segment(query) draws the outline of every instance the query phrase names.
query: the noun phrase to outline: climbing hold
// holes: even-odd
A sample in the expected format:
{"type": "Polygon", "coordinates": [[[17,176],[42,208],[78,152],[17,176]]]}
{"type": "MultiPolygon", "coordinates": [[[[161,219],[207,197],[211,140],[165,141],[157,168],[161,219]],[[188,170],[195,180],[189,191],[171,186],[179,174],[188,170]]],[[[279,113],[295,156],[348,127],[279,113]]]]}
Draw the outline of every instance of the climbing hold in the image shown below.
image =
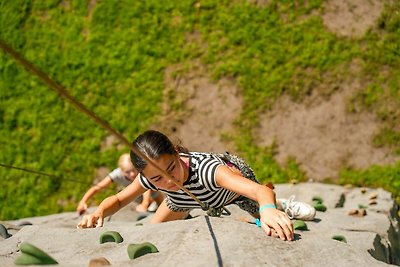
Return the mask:
{"type": "Polygon", "coordinates": [[[100,258],[94,258],[90,260],[88,267],[93,267],[106,266],[110,266],[111,264],[107,259],[103,257],[98,257],[100,258]]]}
{"type": "Polygon", "coordinates": [[[118,232],[114,231],[106,231],[108,232],[104,232],[100,237],[100,243],[112,242],[119,243],[123,242],[123,238],[122,237],[118,232]]]}
{"type": "Polygon", "coordinates": [[[369,200],[375,199],[379,196],[378,195],[377,193],[373,193],[369,195],[369,200]]]}
{"type": "Polygon", "coordinates": [[[353,209],[351,210],[347,213],[348,215],[362,217],[366,215],[367,213],[368,212],[364,209],[353,209]]]}
{"type": "Polygon", "coordinates": [[[368,207],[364,205],[360,204],[358,206],[359,209],[367,209],[368,207]]]}
{"type": "Polygon", "coordinates": [[[143,223],[138,223],[136,224],[134,225],[136,226],[143,226],[143,223]]]}
{"type": "Polygon", "coordinates": [[[360,188],[360,192],[363,194],[365,194],[367,191],[367,189],[365,188],[360,188]]]}
{"type": "Polygon", "coordinates": [[[308,230],[307,224],[304,221],[300,220],[296,220],[293,222],[293,226],[294,230],[308,230]]]}
{"type": "Polygon", "coordinates": [[[275,188],[272,182],[268,182],[265,186],[273,190],[274,188],[275,190],[275,188]]]}
{"type": "Polygon", "coordinates": [[[374,199],[370,199],[368,203],[368,205],[376,205],[377,203],[378,202],[374,199]]]}
{"type": "Polygon", "coordinates": [[[363,217],[363,216],[367,215],[367,213],[366,209],[360,209],[359,208],[357,216],[358,215],[359,217],[363,217]]]}
{"type": "Polygon", "coordinates": [[[333,234],[332,239],[346,243],[347,243],[347,242],[346,238],[342,235],[334,235],[333,234]]]}
{"type": "Polygon", "coordinates": [[[335,208],[343,208],[344,206],[344,205],[346,198],[344,193],[341,193],[340,196],[339,201],[336,203],[335,208]]]}
{"type": "Polygon", "coordinates": [[[140,213],[142,214],[138,214],[137,219],[137,221],[142,220],[149,216],[149,213],[140,213]]]}
{"type": "Polygon", "coordinates": [[[132,259],[134,259],[149,253],[154,253],[158,252],[158,249],[152,243],[148,242],[143,242],[145,243],[137,244],[129,244],[128,248],[127,249],[129,258],[132,259]]]}
{"type": "Polygon", "coordinates": [[[325,212],[327,210],[326,206],[321,203],[322,204],[314,204],[314,208],[318,211],[325,212]]]}
{"type": "Polygon", "coordinates": [[[349,211],[348,214],[349,215],[357,215],[358,214],[358,210],[357,209],[353,209],[349,211]]]}
{"type": "Polygon", "coordinates": [[[20,244],[20,247],[21,255],[13,262],[17,265],[43,265],[58,264],[58,262],[51,257],[46,253],[40,249],[31,244],[24,242],[20,244]]]}
{"type": "Polygon", "coordinates": [[[4,238],[5,239],[6,239],[12,236],[12,235],[9,234],[6,227],[2,224],[0,224],[0,236],[4,238]]]}
{"type": "Polygon", "coordinates": [[[313,196],[312,201],[316,203],[314,204],[322,204],[323,203],[323,199],[319,196],[313,196]]]}

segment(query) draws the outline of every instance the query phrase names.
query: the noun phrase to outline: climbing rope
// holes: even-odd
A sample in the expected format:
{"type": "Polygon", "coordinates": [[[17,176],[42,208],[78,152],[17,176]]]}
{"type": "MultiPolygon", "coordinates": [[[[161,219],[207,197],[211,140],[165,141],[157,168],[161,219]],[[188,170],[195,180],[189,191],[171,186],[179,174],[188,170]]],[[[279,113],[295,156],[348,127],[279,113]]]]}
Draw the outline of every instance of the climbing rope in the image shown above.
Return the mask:
{"type": "MultiPolygon", "coordinates": [[[[67,178],[62,176],[58,176],[51,174],[43,172],[25,168],[13,166],[13,165],[4,164],[0,163],[0,167],[14,169],[26,172],[40,175],[58,179],[61,180],[78,183],[95,186],[97,184],[93,183],[89,183],[74,179],[67,178]]],[[[112,189],[108,188],[103,188],[103,190],[113,191],[112,189]]]]}
{"type": "Polygon", "coordinates": [[[63,86],[53,80],[47,75],[42,71],[36,67],[21,55],[5,42],[0,38],[0,47],[13,58],[23,66],[29,71],[35,75],[51,88],[52,90],[56,92],[62,97],[68,101],[79,110],[87,115],[99,125],[110,132],[113,135],[117,137],[120,141],[131,149],[135,154],[143,159],[159,171],[163,175],[172,181],[175,185],[186,193],[196,201],[201,207],[205,211],[209,210],[209,206],[208,203],[203,203],[187,189],[177,183],[175,179],[169,174],[158,166],[156,163],[134,147],[123,135],[111,127],[106,121],[102,119],[93,112],[87,108],[81,103],[68,93],[63,87],[63,86]]]}

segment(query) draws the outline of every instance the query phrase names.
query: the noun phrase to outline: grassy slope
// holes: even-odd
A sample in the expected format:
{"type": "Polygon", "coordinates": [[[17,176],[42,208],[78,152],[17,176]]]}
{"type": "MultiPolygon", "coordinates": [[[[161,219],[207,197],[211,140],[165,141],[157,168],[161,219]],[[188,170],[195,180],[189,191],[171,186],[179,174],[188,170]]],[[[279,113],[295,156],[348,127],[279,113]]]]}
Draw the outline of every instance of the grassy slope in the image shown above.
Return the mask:
{"type": "MultiPolygon", "coordinates": [[[[292,158],[285,167],[279,167],[273,159],[274,148],[259,148],[254,143],[247,128],[256,125],[260,111],[267,109],[276,98],[285,93],[299,101],[317,85],[324,83],[323,74],[347,75],[342,67],[355,59],[362,61],[364,78],[369,81],[365,90],[355,97],[349,109],[352,113],[365,108],[375,112],[387,126],[374,140],[377,146],[390,146],[399,153],[400,147],[399,119],[400,101],[399,78],[400,9],[399,4],[388,7],[375,29],[359,40],[340,39],[325,30],[318,15],[322,1],[286,1],[271,1],[270,5],[262,8],[240,1],[163,1],[146,1],[98,1],[92,11],[88,11],[89,1],[0,1],[0,36],[47,73],[62,84],[78,99],[130,139],[156,120],[162,98],[164,69],[171,64],[189,64],[194,59],[200,59],[216,79],[225,76],[234,77],[242,89],[245,100],[245,107],[238,121],[238,134],[226,137],[235,141],[243,156],[251,162],[259,176],[277,182],[306,178],[292,158]],[[191,35],[201,36],[192,40],[191,35]]],[[[100,153],[101,141],[108,134],[68,104],[4,54],[0,52],[0,121],[0,163],[22,166],[82,181],[78,183],[0,168],[1,185],[0,198],[2,205],[0,219],[7,219],[53,213],[63,210],[71,210],[91,182],[95,168],[105,165],[112,169],[118,156],[122,151],[114,147],[100,153]],[[64,200],[60,206],[58,200],[64,200]]],[[[342,170],[340,182],[383,187],[393,192],[400,192],[400,165],[375,167],[365,170],[342,170]]]]}

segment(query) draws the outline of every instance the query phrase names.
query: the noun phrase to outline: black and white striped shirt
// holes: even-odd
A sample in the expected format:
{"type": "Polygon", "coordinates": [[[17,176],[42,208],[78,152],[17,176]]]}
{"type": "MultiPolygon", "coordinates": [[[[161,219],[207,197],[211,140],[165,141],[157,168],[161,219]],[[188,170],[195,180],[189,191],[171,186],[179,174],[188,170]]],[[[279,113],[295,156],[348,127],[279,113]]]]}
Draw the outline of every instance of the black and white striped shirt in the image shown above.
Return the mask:
{"type": "MultiPolygon", "coordinates": [[[[216,183],[216,178],[215,176],[218,166],[227,165],[226,162],[221,159],[216,155],[208,153],[190,152],[189,154],[181,153],[182,156],[189,156],[189,178],[184,182],[183,186],[187,189],[202,202],[207,202],[209,206],[214,208],[221,207],[230,202],[235,197],[236,193],[220,187],[216,183]]],[[[171,203],[172,202],[176,207],[183,208],[200,208],[199,204],[182,190],[179,190],[175,192],[159,189],[152,184],[142,175],[140,175],[139,180],[142,186],[147,189],[164,192],[171,203]]]]}

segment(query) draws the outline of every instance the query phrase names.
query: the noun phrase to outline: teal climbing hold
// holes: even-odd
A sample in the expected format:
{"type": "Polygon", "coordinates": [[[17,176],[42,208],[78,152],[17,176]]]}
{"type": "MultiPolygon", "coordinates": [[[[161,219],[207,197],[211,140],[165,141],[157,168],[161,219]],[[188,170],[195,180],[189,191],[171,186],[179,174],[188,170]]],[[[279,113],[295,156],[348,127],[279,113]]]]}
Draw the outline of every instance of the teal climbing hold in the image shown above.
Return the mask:
{"type": "Polygon", "coordinates": [[[17,265],[43,265],[58,264],[58,262],[46,253],[40,249],[33,245],[26,242],[20,243],[20,247],[21,255],[13,262],[17,265]]]}
{"type": "Polygon", "coordinates": [[[112,242],[119,243],[123,242],[123,238],[122,237],[118,232],[114,231],[106,231],[108,232],[104,232],[100,237],[100,243],[112,242]]]}
{"type": "Polygon", "coordinates": [[[6,239],[12,236],[12,235],[9,234],[6,227],[2,224],[0,224],[0,236],[4,238],[5,239],[6,239]]]}
{"type": "Polygon", "coordinates": [[[300,220],[295,220],[293,223],[293,228],[296,230],[308,230],[307,224],[304,221],[300,220]]]}
{"type": "Polygon", "coordinates": [[[334,235],[333,234],[332,239],[346,243],[347,243],[347,242],[346,238],[342,235],[334,235]]]}
{"type": "Polygon", "coordinates": [[[157,253],[158,251],[157,247],[151,243],[149,242],[143,242],[145,243],[135,244],[129,244],[129,245],[127,249],[129,258],[132,259],[134,259],[149,253],[157,253]]]}
{"type": "Polygon", "coordinates": [[[314,208],[318,211],[325,212],[327,209],[325,205],[321,204],[314,204],[314,208]]]}

